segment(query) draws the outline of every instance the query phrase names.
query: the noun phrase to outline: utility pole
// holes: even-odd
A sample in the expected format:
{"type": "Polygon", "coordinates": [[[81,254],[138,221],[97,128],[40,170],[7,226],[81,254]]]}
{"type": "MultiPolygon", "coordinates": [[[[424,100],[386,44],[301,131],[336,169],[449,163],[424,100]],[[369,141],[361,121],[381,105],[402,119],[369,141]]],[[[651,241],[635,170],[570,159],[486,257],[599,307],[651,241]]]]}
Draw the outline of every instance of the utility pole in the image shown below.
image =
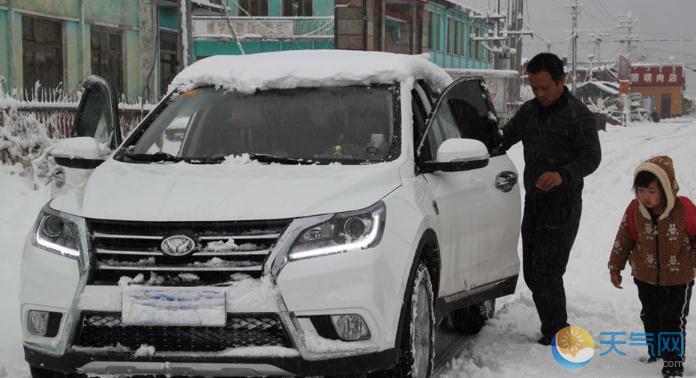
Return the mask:
{"type": "Polygon", "coordinates": [[[574,94],[576,90],[577,64],[577,45],[578,33],[577,29],[578,7],[578,0],[574,0],[572,7],[572,34],[571,38],[572,42],[572,88],[572,93],[574,94]]]}
{"type": "MultiPolygon", "coordinates": [[[[519,29],[515,28],[512,24],[507,22],[508,17],[517,17],[518,12],[511,16],[499,13],[501,8],[500,0],[498,0],[496,13],[492,15],[475,15],[471,18],[485,20],[493,25],[493,33],[488,33],[483,36],[477,36],[472,33],[469,38],[473,41],[493,42],[493,48],[486,46],[487,49],[495,54],[494,59],[494,69],[512,68],[512,58],[509,59],[508,67],[503,67],[501,60],[503,56],[509,57],[516,54],[515,61],[517,62],[521,61],[520,57],[521,49],[517,49],[515,46],[523,35],[533,35],[534,33],[529,30],[523,30],[520,19],[519,29]]],[[[520,0],[517,5],[522,4],[520,0]]],[[[519,69],[519,67],[514,68],[519,69]]]]}
{"type": "Polygon", "coordinates": [[[638,22],[638,19],[632,17],[632,13],[630,11],[627,13],[619,14],[620,19],[619,24],[617,27],[619,29],[626,29],[626,36],[618,41],[627,44],[627,48],[628,58],[631,59],[632,55],[633,42],[641,42],[640,38],[634,35],[632,31],[634,24],[638,22]]]}

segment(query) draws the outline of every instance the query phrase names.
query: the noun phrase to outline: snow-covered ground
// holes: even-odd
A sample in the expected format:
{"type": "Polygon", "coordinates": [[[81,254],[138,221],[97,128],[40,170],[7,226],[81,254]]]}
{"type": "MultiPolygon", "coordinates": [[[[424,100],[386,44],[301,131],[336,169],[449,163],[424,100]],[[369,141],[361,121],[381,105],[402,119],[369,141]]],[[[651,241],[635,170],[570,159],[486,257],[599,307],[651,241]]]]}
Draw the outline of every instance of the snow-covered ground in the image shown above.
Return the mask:
{"type": "MultiPolygon", "coordinates": [[[[626,341],[631,332],[644,332],[639,316],[640,306],[635,285],[627,271],[623,272],[624,290],[615,289],[610,283],[606,264],[622,214],[632,196],[633,169],[642,161],[654,155],[669,154],[674,160],[681,194],[695,199],[696,189],[696,120],[680,119],[654,124],[644,124],[626,128],[611,128],[606,132],[600,132],[603,155],[602,163],[596,172],[586,180],[583,196],[583,213],[579,232],[570,259],[565,277],[569,322],[588,330],[595,340],[597,349],[593,358],[587,366],[576,372],[567,371],[555,362],[549,348],[534,343],[539,336],[539,321],[530,292],[520,276],[516,294],[497,301],[496,315],[458,358],[450,362],[446,377],[656,377],[660,376],[660,366],[641,364],[637,358],[647,354],[645,346],[618,345],[619,349],[627,355],[622,356],[613,351],[603,356],[599,355],[608,350],[608,345],[599,345],[599,335],[603,332],[625,332],[627,336],[616,339],[626,341]]],[[[696,376],[696,325],[689,323],[687,329],[687,366],[684,376],[696,376]]],[[[510,153],[519,169],[523,167],[520,146],[510,153]]]]}
{"type": "MultiPolygon", "coordinates": [[[[614,353],[604,356],[598,355],[608,347],[599,343],[598,337],[601,332],[642,332],[637,293],[628,273],[624,273],[624,290],[614,289],[609,283],[606,262],[621,215],[631,197],[632,171],[638,163],[653,155],[668,154],[674,158],[682,195],[696,197],[696,120],[679,119],[655,124],[637,125],[630,128],[612,128],[600,134],[604,156],[600,169],[586,181],[582,222],[565,278],[570,322],[586,329],[594,336],[598,351],[588,365],[577,373],[568,372],[554,362],[549,348],[537,345],[539,323],[530,293],[521,278],[516,294],[499,300],[496,315],[458,358],[450,362],[445,377],[557,377],[561,376],[614,377],[659,377],[658,365],[640,365],[637,358],[645,354],[645,347],[624,345],[618,346],[627,356],[614,353]]],[[[19,268],[24,238],[38,211],[47,199],[46,193],[32,190],[30,180],[18,175],[18,169],[0,165],[0,288],[0,377],[29,377],[21,347],[18,310],[19,268]]],[[[687,343],[687,362],[694,364],[686,369],[686,376],[696,376],[696,327],[689,323],[686,333],[693,333],[687,343]]],[[[521,145],[510,151],[514,161],[522,170],[521,145]]]]}

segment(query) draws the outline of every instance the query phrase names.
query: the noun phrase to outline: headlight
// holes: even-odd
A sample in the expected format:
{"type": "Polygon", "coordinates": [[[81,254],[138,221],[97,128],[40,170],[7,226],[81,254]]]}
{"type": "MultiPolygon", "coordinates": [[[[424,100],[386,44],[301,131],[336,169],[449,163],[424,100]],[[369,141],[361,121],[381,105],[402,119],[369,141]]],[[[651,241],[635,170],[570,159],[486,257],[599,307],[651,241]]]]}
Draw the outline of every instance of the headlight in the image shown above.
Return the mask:
{"type": "Polygon", "coordinates": [[[329,220],[311,227],[303,231],[295,241],[289,255],[289,260],[295,260],[312,257],[334,254],[354,250],[371,248],[377,245],[381,240],[384,229],[386,211],[384,203],[380,202],[366,209],[353,212],[341,213],[336,214],[329,220]]]}
{"type": "Polygon", "coordinates": [[[33,234],[33,241],[34,245],[47,251],[68,257],[77,259],[80,255],[80,235],[78,225],[64,215],[51,209],[47,205],[42,211],[36,223],[33,234]]]}

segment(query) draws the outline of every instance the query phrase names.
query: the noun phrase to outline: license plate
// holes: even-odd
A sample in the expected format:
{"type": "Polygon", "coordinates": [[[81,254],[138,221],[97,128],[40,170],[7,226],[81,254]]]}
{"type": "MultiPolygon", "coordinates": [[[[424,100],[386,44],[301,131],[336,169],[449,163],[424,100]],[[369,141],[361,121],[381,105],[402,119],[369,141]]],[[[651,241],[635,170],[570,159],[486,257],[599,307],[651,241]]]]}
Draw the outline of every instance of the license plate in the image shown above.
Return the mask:
{"type": "Polygon", "coordinates": [[[127,325],[172,326],[224,326],[226,322],[226,297],[224,291],[211,289],[189,288],[163,288],[129,287],[122,290],[122,324],[127,325]]]}

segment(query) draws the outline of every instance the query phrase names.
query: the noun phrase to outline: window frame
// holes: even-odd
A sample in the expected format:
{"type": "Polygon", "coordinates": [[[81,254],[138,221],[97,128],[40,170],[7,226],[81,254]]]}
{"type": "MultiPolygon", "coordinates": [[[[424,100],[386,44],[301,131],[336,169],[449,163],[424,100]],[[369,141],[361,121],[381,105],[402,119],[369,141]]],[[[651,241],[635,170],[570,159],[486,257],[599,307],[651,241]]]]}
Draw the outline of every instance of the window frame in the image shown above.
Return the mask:
{"type": "Polygon", "coordinates": [[[53,89],[57,88],[65,82],[64,61],[64,40],[63,21],[48,18],[22,14],[22,65],[23,71],[22,83],[26,92],[32,95],[34,86],[37,81],[45,88],[53,89]],[[50,51],[48,60],[54,65],[58,65],[53,73],[58,75],[43,82],[41,82],[42,76],[47,71],[39,68],[40,62],[37,55],[50,51]],[[56,39],[52,41],[40,41],[37,32],[40,28],[39,23],[51,24],[59,33],[56,39]],[[30,38],[26,38],[25,28],[28,23],[31,31],[30,38]],[[32,52],[29,58],[30,62],[27,62],[27,54],[30,50],[32,52]]]}
{"type": "Polygon", "coordinates": [[[283,0],[282,5],[282,17],[312,17],[314,14],[313,10],[314,0],[283,0]],[[299,7],[294,5],[299,4],[299,7]]]}
{"type": "Polygon", "coordinates": [[[269,7],[268,0],[238,0],[238,6],[241,8],[238,12],[238,16],[243,17],[267,17],[269,14],[269,7]]]}
{"type": "Polygon", "coordinates": [[[92,73],[100,76],[107,80],[113,89],[117,99],[126,94],[126,77],[123,48],[124,48],[124,35],[123,30],[96,25],[90,25],[90,69],[92,73]],[[115,50],[111,45],[112,41],[117,41],[119,47],[115,50]],[[95,48],[95,37],[98,38],[99,47],[95,48]],[[100,45],[106,41],[106,48],[100,45]],[[95,64],[95,55],[98,61],[95,64]],[[112,74],[118,75],[114,78],[112,74]]]}

